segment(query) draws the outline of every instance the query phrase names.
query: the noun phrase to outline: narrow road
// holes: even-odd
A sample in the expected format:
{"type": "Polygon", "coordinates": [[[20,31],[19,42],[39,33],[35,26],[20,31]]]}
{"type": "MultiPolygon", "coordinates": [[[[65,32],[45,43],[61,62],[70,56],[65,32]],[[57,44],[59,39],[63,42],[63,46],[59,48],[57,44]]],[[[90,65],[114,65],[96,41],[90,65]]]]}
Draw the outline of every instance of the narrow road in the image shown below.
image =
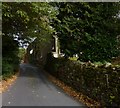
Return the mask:
{"type": "Polygon", "coordinates": [[[38,68],[33,66],[29,64],[21,64],[20,67],[20,74],[16,81],[12,85],[6,92],[2,94],[2,106],[80,106],[84,107],[84,105],[83,104],[76,101],[66,94],[59,88],[47,80],[47,78],[42,71],[43,70],[38,69],[38,68]]]}

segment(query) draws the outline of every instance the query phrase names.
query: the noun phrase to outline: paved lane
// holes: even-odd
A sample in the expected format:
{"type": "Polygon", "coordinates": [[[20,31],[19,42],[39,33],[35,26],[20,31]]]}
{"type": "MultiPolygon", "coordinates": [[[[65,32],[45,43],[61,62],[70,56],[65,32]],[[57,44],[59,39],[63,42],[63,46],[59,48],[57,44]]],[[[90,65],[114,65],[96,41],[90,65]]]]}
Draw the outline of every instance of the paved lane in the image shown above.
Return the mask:
{"type": "Polygon", "coordinates": [[[2,94],[2,105],[5,106],[82,106],[83,108],[83,104],[80,103],[74,100],[69,96],[66,94],[59,88],[47,80],[47,78],[42,71],[43,70],[37,69],[39,68],[33,66],[29,64],[21,64],[20,67],[20,74],[18,78],[15,82],[6,92],[2,94]]]}

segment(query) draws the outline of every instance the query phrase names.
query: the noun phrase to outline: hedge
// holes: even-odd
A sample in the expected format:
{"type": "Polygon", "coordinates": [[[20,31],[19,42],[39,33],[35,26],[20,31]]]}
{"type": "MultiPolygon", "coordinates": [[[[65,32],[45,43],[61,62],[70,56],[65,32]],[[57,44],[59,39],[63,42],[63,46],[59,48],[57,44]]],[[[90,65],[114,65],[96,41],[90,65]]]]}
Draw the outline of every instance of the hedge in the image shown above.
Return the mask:
{"type": "Polygon", "coordinates": [[[89,63],[86,64],[86,63],[81,64],[81,63],[77,61],[73,61],[67,60],[63,58],[55,58],[50,56],[52,55],[48,55],[48,57],[47,62],[45,67],[48,72],[64,82],[65,83],[80,92],[95,100],[100,102],[102,106],[106,107],[109,106],[115,106],[119,107],[120,105],[120,66],[116,66],[110,65],[109,66],[103,65],[99,66],[93,65],[89,63]]]}
{"type": "Polygon", "coordinates": [[[6,58],[8,57],[2,59],[2,78],[3,80],[7,80],[7,78],[11,77],[13,75],[17,72],[18,72],[19,68],[19,63],[18,59],[15,58],[14,61],[10,58],[6,58]]]}

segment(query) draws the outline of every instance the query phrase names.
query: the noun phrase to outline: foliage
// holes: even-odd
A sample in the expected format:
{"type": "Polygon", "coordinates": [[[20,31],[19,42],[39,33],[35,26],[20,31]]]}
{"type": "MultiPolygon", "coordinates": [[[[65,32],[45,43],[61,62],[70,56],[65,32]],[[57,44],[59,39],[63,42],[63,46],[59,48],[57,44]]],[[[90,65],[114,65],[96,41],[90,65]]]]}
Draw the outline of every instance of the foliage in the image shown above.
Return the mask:
{"type": "Polygon", "coordinates": [[[3,35],[2,38],[2,53],[3,57],[9,57],[14,58],[14,56],[17,56],[18,52],[18,42],[17,41],[13,39],[14,38],[6,35],[3,35]]]}
{"type": "Polygon", "coordinates": [[[116,106],[118,107],[120,106],[119,99],[120,101],[120,96],[119,92],[120,84],[119,86],[120,80],[119,81],[120,75],[120,66],[109,65],[109,66],[106,64],[96,66],[96,65],[89,63],[82,63],[82,64],[78,61],[74,61],[66,60],[62,58],[53,58],[53,56],[50,60],[50,57],[46,65],[46,70],[59,79],[68,85],[72,87],[76,90],[93,99],[100,102],[103,108],[104,107],[110,106],[112,107],[116,106]]]}
{"type": "MultiPolygon", "coordinates": [[[[13,60],[13,61],[12,63],[12,59],[7,57],[7,58],[4,57],[2,61],[2,79],[5,80],[10,77],[17,72],[18,72],[18,63],[20,62],[13,60]]],[[[15,57],[15,59],[16,59],[16,58],[15,57]]]]}
{"type": "Polygon", "coordinates": [[[19,40],[25,40],[22,42],[28,41],[25,39],[29,39],[28,40],[32,37],[37,37],[42,38],[43,34],[46,35],[44,34],[50,35],[52,31],[52,29],[49,24],[51,20],[51,19],[55,17],[56,11],[47,3],[43,3],[37,2],[39,3],[34,3],[26,2],[28,3],[22,2],[15,2],[13,3],[3,3],[2,8],[2,17],[3,19],[2,23],[3,27],[3,33],[8,35],[8,34],[12,36],[14,35],[14,38],[17,38],[19,40]],[[39,37],[40,36],[42,37],[39,37]]]}
{"type": "Polygon", "coordinates": [[[120,56],[116,58],[113,58],[112,63],[112,64],[116,65],[120,65],[120,56]]]}
{"type": "MultiPolygon", "coordinates": [[[[32,41],[37,38],[39,40],[38,45],[42,40],[42,42],[49,41],[54,30],[53,29],[50,25],[52,19],[54,19],[56,14],[56,10],[48,3],[44,2],[45,3],[35,2],[37,3],[33,2],[3,2],[2,5],[2,35],[3,41],[2,52],[3,56],[7,61],[6,63],[3,58],[3,63],[7,65],[3,65],[3,74],[6,73],[11,66],[13,66],[14,69],[14,66],[19,64],[19,59],[20,55],[17,55],[21,53],[19,53],[19,46],[25,46],[32,41]]],[[[12,68],[9,70],[12,71],[12,68]]]]}
{"type": "Polygon", "coordinates": [[[25,49],[23,48],[19,48],[19,52],[18,56],[20,59],[21,60],[25,59],[24,58],[25,53],[25,49]]]}
{"type": "Polygon", "coordinates": [[[70,60],[73,60],[75,61],[79,58],[77,57],[69,57],[70,60]]]}
{"type": "Polygon", "coordinates": [[[120,26],[118,22],[120,21],[120,18],[117,17],[118,13],[119,13],[120,7],[119,3],[80,3],[82,2],[71,3],[67,2],[69,3],[53,3],[54,6],[58,8],[59,12],[59,14],[57,16],[58,20],[57,21],[55,20],[53,25],[55,28],[58,36],[60,40],[61,47],[61,51],[68,57],[72,57],[74,54],[78,54],[79,58],[79,60],[84,61],[99,61],[108,60],[115,56],[115,57],[118,56],[119,52],[118,48],[117,50],[117,45],[118,43],[116,39],[117,35],[120,33],[119,26],[120,26]]]}
{"type": "Polygon", "coordinates": [[[15,74],[15,72],[18,72],[19,59],[18,54],[18,42],[12,39],[14,38],[7,36],[3,36],[2,39],[2,44],[3,42],[2,49],[2,58],[3,56],[2,61],[2,71],[3,79],[7,79],[5,78],[12,76],[10,75],[15,74]]]}
{"type": "Polygon", "coordinates": [[[47,55],[50,51],[51,53],[52,46],[51,41],[52,41],[50,38],[49,42],[45,41],[40,41],[37,39],[36,39],[28,46],[27,51],[27,56],[29,63],[36,64],[40,64],[38,65],[44,66],[44,65],[46,61],[47,55]],[[33,52],[30,54],[31,49],[33,52]]]}

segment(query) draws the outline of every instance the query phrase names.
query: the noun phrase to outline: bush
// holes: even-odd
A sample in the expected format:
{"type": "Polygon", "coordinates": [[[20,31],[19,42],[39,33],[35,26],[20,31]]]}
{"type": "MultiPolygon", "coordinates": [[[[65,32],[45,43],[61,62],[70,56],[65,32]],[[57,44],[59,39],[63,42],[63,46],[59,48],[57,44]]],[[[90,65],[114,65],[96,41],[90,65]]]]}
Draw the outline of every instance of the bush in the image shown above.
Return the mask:
{"type": "Polygon", "coordinates": [[[120,101],[119,103],[120,97],[120,76],[120,66],[116,66],[110,65],[108,66],[104,64],[105,65],[99,65],[99,66],[88,63],[84,64],[86,63],[81,64],[79,61],[74,61],[66,60],[62,58],[58,58],[58,59],[51,57],[48,61],[46,65],[47,67],[46,66],[47,71],[64,82],[78,91],[79,91],[93,99],[97,101],[100,101],[102,106],[120,106],[120,101]]]}
{"type": "Polygon", "coordinates": [[[50,73],[56,75],[58,73],[55,73],[59,70],[57,69],[60,68],[60,67],[64,65],[62,64],[68,60],[63,58],[56,59],[58,58],[54,58],[52,53],[48,53],[45,66],[45,69],[48,69],[50,73]],[[60,63],[57,63],[58,62],[60,63]]]}
{"type": "Polygon", "coordinates": [[[3,79],[7,79],[6,78],[11,76],[13,71],[13,66],[8,63],[7,61],[3,61],[2,64],[2,71],[3,79]]]}
{"type": "Polygon", "coordinates": [[[1,77],[5,80],[13,75],[18,71],[19,65],[18,66],[19,61],[15,59],[12,63],[12,59],[10,58],[3,58],[2,61],[2,73],[3,77],[1,77]]]}

